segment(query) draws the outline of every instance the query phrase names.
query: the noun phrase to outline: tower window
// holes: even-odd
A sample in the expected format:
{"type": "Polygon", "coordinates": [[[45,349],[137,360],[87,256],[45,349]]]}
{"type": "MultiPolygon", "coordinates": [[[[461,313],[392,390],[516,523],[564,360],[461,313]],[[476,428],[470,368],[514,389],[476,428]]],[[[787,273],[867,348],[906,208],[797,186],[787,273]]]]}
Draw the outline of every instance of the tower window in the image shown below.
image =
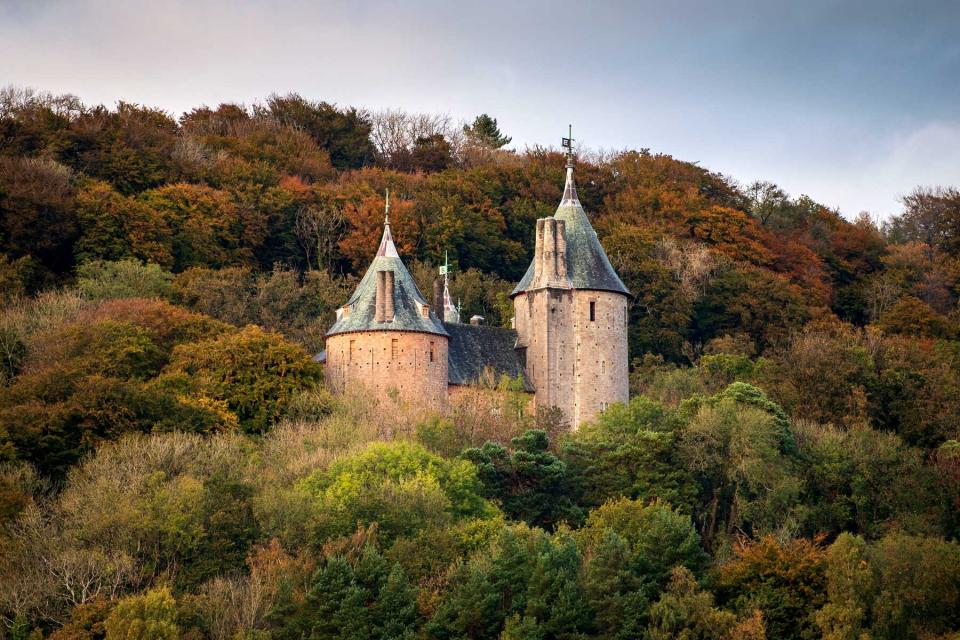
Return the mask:
{"type": "Polygon", "coordinates": [[[355,340],[350,339],[349,344],[349,349],[348,362],[352,364],[355,344],[355,340]]]}
{"type": "Polygon", "coordinates": [[[596,305],[595,301],[589,301],[589,321],[595,321],[596,309],[596,305]]]}
{"type": "Polygon", "coordinates": [[[628,326],[628,319],[627,306],[623,307],[623,311],[624,327],[628,326]]]}
{"type": "Polygon", "coordinates": [[[605,361],[601,361],[601,373],[605,373],[606,371],[605,361]]]}
{"type": "Polygon", "coordinates": [[[391,359],[397,359],[398,355],[398,339],[391,339],[391,359]]]}
{"type": "Polygon", "coordinates": [[[431,363],[434,362],[435,355],[434,354],[434,342],[430,340],[429,347],[429,360],[431,363]]]}

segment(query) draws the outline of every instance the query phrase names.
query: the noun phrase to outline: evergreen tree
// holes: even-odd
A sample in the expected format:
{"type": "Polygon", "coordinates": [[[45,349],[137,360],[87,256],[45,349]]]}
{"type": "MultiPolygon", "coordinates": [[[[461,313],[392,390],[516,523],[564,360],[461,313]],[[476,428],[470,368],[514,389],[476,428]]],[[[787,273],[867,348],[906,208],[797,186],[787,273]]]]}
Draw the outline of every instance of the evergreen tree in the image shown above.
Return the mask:
{"type": "Polygon", "coordinates": [[[511,142],[512,138],[502,134],[498,127],[497,119],[491,117],[485,113],[476,117],[472,124],[468,126],[464,125],[464,133],[470,138],[481,145],[496,149],[501,148],[511,142]]]}

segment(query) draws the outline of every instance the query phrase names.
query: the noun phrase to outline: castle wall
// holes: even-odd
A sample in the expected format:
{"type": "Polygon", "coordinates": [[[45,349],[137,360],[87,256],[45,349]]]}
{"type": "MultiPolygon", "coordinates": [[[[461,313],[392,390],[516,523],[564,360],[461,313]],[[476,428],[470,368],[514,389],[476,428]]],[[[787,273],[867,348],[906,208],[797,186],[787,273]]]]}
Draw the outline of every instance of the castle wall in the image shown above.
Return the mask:
{"type": "Polygon", "coordinates": [[[628,298],[618,293],[602,291],[559,289],[539,289],[519,294],[514,299],[515,322],[519,345],[526,347],[526,373],[534,387],[536,406],[552,406],[561,409],[573,428],[590,421],[614,402],[627,402],[629,397],[626,312],[628,298]],[[593,302],[593,320],[590,315],[590,302],[593,302]]]}
{"type": "Polygon", "coordinates": [[[327,357],[325,371],[327,386],[336,393],[342,393],[348,384],[361,383],[371,390],[382,400],[398,395],[401,400],[441,411],[447,409],[448,341],[446,336],[414,332],[384,331],[367,331],[332,335],[326,340],[327,357]]]}
{"type": "Polygon", "coordinates": [[[618,293],[605,291],[575,290],[573,294],[573,328],[576,372],[574,390],[573,424],[578,425],[591,421],[611,404],[615,402],[627,402],[629,398],[629,383],[627,333],[627,297],[618,293]],[[593,302],[593,320],[590,319],[590,308],[593,302]]]}

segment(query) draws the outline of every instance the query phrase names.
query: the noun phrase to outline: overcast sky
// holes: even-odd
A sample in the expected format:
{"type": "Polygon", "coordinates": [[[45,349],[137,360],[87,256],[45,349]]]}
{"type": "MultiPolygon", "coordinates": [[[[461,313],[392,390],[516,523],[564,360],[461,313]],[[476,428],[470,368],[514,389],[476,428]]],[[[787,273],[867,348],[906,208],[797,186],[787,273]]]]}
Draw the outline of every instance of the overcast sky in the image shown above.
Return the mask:
{"type": "Polygon", "coordinates": [[[651,148],[748,182],[757,179],[774,181],[794,195],[805,193],[851,217],[864,209],[881,218],[901,209],[897,198],[918,185],[960,185],[960,2],[682,1],[591,2],[456,1],[438,2],[330,2],[299,0],[0,0],[0,83],[78,95],[87,102],[113,105],[120,98],[178,113],[198,105],[234,101],[249,104],[275,92],[296,91],[309,98],[374,109],[392,107],[470,118],[483,111],[495,116],[516,147],[557,144],[571,122],[578,142],[593,149],[651,148]]]}

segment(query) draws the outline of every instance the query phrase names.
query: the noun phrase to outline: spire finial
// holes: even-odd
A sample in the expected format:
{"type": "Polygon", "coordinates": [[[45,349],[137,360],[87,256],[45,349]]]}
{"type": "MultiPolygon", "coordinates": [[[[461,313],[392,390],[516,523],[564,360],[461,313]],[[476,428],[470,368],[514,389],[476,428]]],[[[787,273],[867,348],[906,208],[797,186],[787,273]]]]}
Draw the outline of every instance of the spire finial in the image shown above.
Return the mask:
{"type": "Polygon", "coordinates": [[[566,150],[566,179],[563,197],[564,202],[568,201],[573,202],[578,200],[573,175],[574,164],[572,146],[573,141],[572,134],[572,124],[568,126],[568,137],[562,139],[562,145],[566,150]]]}
{"type": "Polygon", "coordinates": [[[376,255],[378,256],[399,257],[391,233],[389,217],[389,189],[386,189],[385,204],[385,217],[383,234],[381,242],[376,255]]]}

